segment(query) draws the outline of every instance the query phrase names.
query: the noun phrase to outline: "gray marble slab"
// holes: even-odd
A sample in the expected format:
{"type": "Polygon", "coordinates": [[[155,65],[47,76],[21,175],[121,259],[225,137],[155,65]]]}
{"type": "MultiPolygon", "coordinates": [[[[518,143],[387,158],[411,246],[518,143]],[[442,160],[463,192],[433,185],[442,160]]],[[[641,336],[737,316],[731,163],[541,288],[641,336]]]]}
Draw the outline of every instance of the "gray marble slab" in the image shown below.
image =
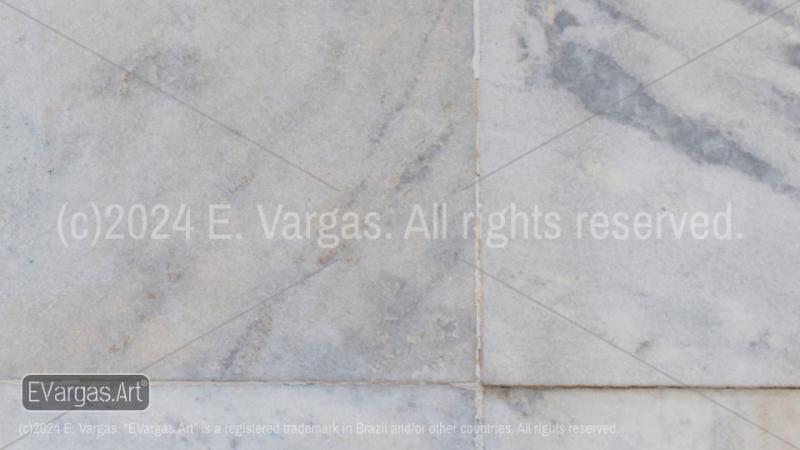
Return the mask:
{"type": "Polygon", "coordinates": [[[483,269],[589,330],[589,334],[488,277],[484,277],[484,380],[497,384],[596,385],[700,385],[729,386],[796,385],[800,362],[798,329],[800,285],[795,274],[800,243],[800,168],[798,164],[800,72],[795,55],[800,37],[800,8],[790,9],[711,52],[706,52],[765,18],[778,2],[690,1],[503,1],[481,4],[481,81],[480,85],[481,197],[484,211],[500,211],[514,203],[519,211],[558,212],[563,233],[559,239],[515,239],[503,248],[483,244],[483,269]],[[578,212],[671,214],[722,213],[731,205],[731,239],[614,239],[576,238],[578,212]],[[558,138],[504,168],[509,161],[560,134],[558,138]]]}
{"type": "MultiPolygon", "coordinates": [[[[33,2],[0,5],[0,174],[0,341],[0,377],[15,378],[34,371],[114,372],[144,369],[153,377],[174,379],[470,381],[474,372],[475,323],[473,271],[457,262],[473,254],[472,242],[461,240],[434,243],[387,240],[348,243],[332,251],[308,240],[265,240],[255,207],[263,204],[270,218],[278,205],[298,213],[331,211],[380,212],[387,229],[404,219],[412,202],[426,204],[474,178],[475,104],[472,58],[472,5],[461,2],[248,2],[33,2]],[[166,204],[175,216],[181,203],[191,207],[197,232],[192,240],[122,240],[65,248],[58,238],[56,222],[63,203],[89,211],[90,201],[103,205],[166,204]],[[243,239],[207,240],[208,204],[231,204],[229,232],[243,239]],[[263,302],[261,306],[186,348],[182,346],[246,308],[263,302]],[[305,277],[330,264],[324,272],[293,287],[305,277]],[[152,365],[178,348],[181,352],[152,365]]],[[[470,207],[471,193],[449,202],[453,212],[470,207]]]]}
{"type": "MultiPolygon", "coordinates": [[[[231,383],[153,383],[150,408],[141,412],[73,412],[53,421],[48,433],[36,433],[19,440],[13,447],[21,449],[58,448],[108,448],[125,449],[158,448],[186,449],[207,448],[256,449],[361,449],[384,448],[459,449],[472,448],[472,435],[459,433],[435,433],[439,424],[471,425],[474,421],[472,392],[448,386],[416,386],[298,385],[231,383]]],[[[0,384],[0,409],[3,419],[0,428],[5,440],[17,435],[21,428],[54,417],[54,412],[24,412],[19,407],[18,384],[0,384]]]]}
{"type": "Polygon", "coordinates": [[[800,436],[796,425],[800,411],[800,398],[795,390],[704,390],[699,392],[735,411],[736,416],[690,390],[666,389],[550,389],[540,390],[515,388],[488,390],[485,399],[485,423],[496,430],[511,426],[513,433],[492,432],[483,437],[486,450],[538,448],[543,449],[674,449],[678,448],[709,449],[796,449],[800,436]],[[757,424],[748,423],[737,415],[757,424]]]}

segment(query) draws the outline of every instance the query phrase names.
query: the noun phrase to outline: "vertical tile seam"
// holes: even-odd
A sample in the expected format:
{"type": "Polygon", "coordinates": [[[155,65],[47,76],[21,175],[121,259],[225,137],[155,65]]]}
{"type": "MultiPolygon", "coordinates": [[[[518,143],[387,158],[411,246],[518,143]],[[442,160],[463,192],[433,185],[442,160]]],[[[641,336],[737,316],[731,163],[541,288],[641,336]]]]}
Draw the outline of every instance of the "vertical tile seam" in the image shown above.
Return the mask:
{"type": "MultiPolygon", "coordinates": [[[[475,287],[474,297],[475,319],[475,396],[474,400],[475,420],[480,430],[484,420],[484,389],[482,375],[482,338],[483,316],[483,274],[478,270],[473,270],[475,287]]],[[[480,39],[480,0],[473,0],[473,54],[472,61],[475,114],[475,170],[474,175],[476,182],[480,177],[480,39]]],[[[474,257],[476,266],[481,268],[482,248],[480,189],[480,183],[474,183],[474,205],[475,209],[474,234],[474,257]]],[[[485,446],[482,433],[478,432],[474,434],[474,447],[478,450],[483,450],[485,446]]]]}

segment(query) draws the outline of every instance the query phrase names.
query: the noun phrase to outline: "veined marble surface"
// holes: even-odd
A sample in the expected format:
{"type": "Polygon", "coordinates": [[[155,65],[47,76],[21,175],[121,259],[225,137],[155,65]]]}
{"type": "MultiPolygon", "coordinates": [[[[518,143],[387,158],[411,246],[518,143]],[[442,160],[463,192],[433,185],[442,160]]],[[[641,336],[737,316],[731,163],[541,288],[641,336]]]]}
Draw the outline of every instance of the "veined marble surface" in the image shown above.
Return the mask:
{"type": "MultiPolygon", "coordinates": [[[[105,448],[128,449],[154,448],[192,449],[201,448],[262,449],[320,449],[383,448],[462,449],[472,446],[472,437],[467,434],[428,433],[428,427],[440,424],[473,424],[474,418],[470,411],[473,395],[467,390],[445,386],[290,385],[241,383],[153,383],[151,407],[144,411],[109,414],[105,412],[72,412],[52,422],[60,432],[36,434],[19,441],[15,448],[28,449],[51,448],[105,448]],[[418,430],[424,426],[425,432],[400,432],[404,430],[418,430]]],[[[25,412],[19,408],[18,385],[1,384],[0,389],[0,412],[4,418],[1,429],[4,437],[15,436],[17,422],[24,423],[53,417],[53,412],[25,412]]]]}
{"type": "Polygon", "coordinates": [[[773,386],[796,385],[799,368],[800,279],[793,275],[800,246],[800,168],[799,164],[800,72],[796,56],[800,35],[800,8],[790,9],[711,52],[703,53],[765,17],[764,11],[783,6],[777,2],[689,1],[524,1],[506,0],[481,5],[480,135],[483,209],[499,210],[514,202],[521,211],[552,211],[561,214],[564,235],[556,240],[517,239],[504,248],[483,247],[483,268],[495,277],[589,329],[596,337],[534,304],[491,278],[485,277],[484,378],[495,384],[773,386]],[[732,239],[576,239],[578,212],[713,213],[724,211],[731,204],[732,239]],[[503,169],[507,162],[577,124],[575,128],[503,169]],[[667,376],[641,362],[660,367],[667,376]]]}
{"type": "MultiPolygon", "coordinates": [[[[428,203],[474,179],[475,110],[472,71],[472,5],[450,1],[333,3],[283,1],[255,2],[37,2],[13,3],[33,18],[0,4],[0,99],[1,140],[0,247],[0,341],[0,375],[10,378],[38,371],[135,371],[145,367],[153,377],[175,379],[471,381],[474,377],[475,325],[472,270],[457,261],[473,256],[473,242],[378,241],[326,250],[309,241],[264,240],[255,205],[263,205],[270,217],[278,204],[291,211],[380,211],[385,222],[404,217],[411,203],[428,203]],[[180,204],[191,206],[198,231],[192,240],[102,242],[92,249],[63,248],[54,222],[64,201],[84,208],[91,200],[101,205],[167,204],[175,212],[180,204]],[[231,204],[229,233],[242,233],[242,240],[212,241],[203,238],[209,204],[231,204]],[[189,347],[181,346],[238,312],[262,301],[264,305],[189,347]],[[153,362],[181,347],[180,352],[151,367],[153,362]],[[292,286],[326,265],[321,274],[292,286]]],[[[471,192],[450,201],[451,211],[470,207],[471,192]]]]}
{"type": "Polygon", "coordinates": [[[667,449],[758,449],[783,450],[794,448],[782,441],[799,442],[800,434],[796,425],[800,417],[800,397],[795,390],[705,390],[696,392],[672,389],[553,389],[535,390],[533,389],[489,389],[486,396],[485,422],[496,427],[514,425],[514,434],[493,433],[485,437],[485,448],[489,450],[534,448],[541,449],[667,449]],[[768,428],[772,435],[720,408],[698,394],[704,395],[735,410],[738,414],[757,424],[768,428]]]}
{"type": "Polygon", "coordinates": [[[440,449],[799,448],[800,279],[795,275],[800,246],[800,6],[769,16],[790,3],[771,0],[430,0],[104,1],[0,0],[0,447],[29,448],[433,448],[440,449]],[[73,412],[51,423],[89,426],[89,433],[20,435],[28,424],[52,420],[56,413],[23,411],[18,380],[27,373],[144,373],[154,379],[150,408],[142,412],[73,412]],[[175,214],[182,204],[192,210],[193,238],[101,240],[97,246],[61,244],[56,223],[64,203],[91,214],[90,205],[167,205],[175,214]],[[575,239],[578,213],[721,213],[731,209],[731,239],[575,239]],[[331,250],[313,240],[264,239],[257,205],[272,215],[278,205],[301,214],[331,211],[379,212],[382,229],[396,236],[342,243],[331,250]],[[454,432],[232,435],[228,433],[153,436],[153,430],[172,425],[326,424],[455,425],[454,432]],[[557,239],[512,239],[504,246],[489,238],[493,211],[509,214],[512,203],[517,211],[561,214],[557,239]],[[444,203],[456,229],[464,213],[481,212],[479,238],[452,228],[449,238],[399,239],[414,204],[430,207],[444,203]],[[501,432],[526,425],[613,426],[612,434],[501,432]],[[226,203],[228,240],[208,240],[208,207],[226,203]],[[116,424],[120,433],[98,437],[97,432],[116,424]],[[131,421],[151,432],[124,432],[131,421]]]}

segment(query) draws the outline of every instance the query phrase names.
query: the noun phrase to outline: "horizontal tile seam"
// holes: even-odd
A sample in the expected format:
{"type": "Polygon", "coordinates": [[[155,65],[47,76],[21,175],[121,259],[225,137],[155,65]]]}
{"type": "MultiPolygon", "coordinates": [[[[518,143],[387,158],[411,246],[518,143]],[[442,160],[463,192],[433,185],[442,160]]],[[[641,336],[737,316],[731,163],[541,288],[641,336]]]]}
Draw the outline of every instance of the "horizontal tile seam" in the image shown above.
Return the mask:
{"type": "MultiPolygon", "coordinates": [[[[151,378],[151,382],[161,384],[223,384],[278,385],[299,386],[308,385],[331,386],[446,386],[467,389],[474,389],[480,386],[486,389],[509,389],[513,388],[522,389],[555,390],[694,390],[700,389],[708,390],[800,390],[800,385],[590,385],[584,384],[564,385],[542,384],[500,384],[464,382],[408,381],[372,381],[364,380],[342,381],[307,380],[219,380],[197,379],[157,379],[151,378]]],[[[1,379],[0,384],[19,384],[22,379],[1,379]]]]}
{"type": "Polygon", "coordinates": [[[562,385],[545,384],[543,385],[534,384],[482,384],[485,389],[497,389],[512,388],[527,389],[550,390],[657,390],[661,389],[678,390],[784,390],[800,390],[800,385],[670,385],[666,384],[662,385],[595,385],[588,384],[562,385]]]}
{"type": "MultiPolygon", "coordinates": [[[[474,388],[479,385],[473,381],[455,381],[451,382],[445,381],[400,381],[344,380],[268,380],[246,379],[237,380],[193,379],[159,379],[150,377],[151,383],[168,384],[246,384],[269,385],[309,385],[332,386],[362,385],[381,386],[441,386],[464,387],[474,388]]],[[[0,384],[19,384],[23,378],[18,379],[0,379],[0,384]]],[[[68,374],[71,372],[62,372],[68,374]]]]}

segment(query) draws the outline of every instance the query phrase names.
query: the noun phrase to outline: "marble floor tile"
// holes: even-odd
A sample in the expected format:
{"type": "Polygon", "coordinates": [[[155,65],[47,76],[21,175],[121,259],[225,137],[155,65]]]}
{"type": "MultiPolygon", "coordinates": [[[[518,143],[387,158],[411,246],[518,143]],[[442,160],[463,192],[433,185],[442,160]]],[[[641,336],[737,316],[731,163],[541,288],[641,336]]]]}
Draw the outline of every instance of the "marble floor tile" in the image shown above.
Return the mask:
{"type": "MultiPolygon", "coordinates": [[[[203,448],[260,449],[367,449],[380,448],[465,449],[472,447],[472,435],[459,433],[435,433],[439,424],[471,425],[474,421],[472,392],[447,386],[292,385],[237,383],[153,383],[151,407],[141,412],[108,413],[74,412],[53,421],[49,433],[34,434],[18,441],[13,448],[22,449],[55,448],[105,448],[128,449],[153,448],[188,449],[203,448]]],[[[20,427],[53,417],[53,412],[26,413],[20,409],[18,385],[0,384],[0,410],[3,418],[1,431],[4,437],[16,436],[20,427]]]]}
{"type": "Polygon", "coordinates": [[[800,397],[795,390],[704,390],[698,392],[726,406],[748,420],[764,427],[765,431],[716,405],[692,391],[683,389],[539,389],[488,389],[485,399],[485,425],[492,431],[484,436],[485,448],[489,450],[512,449],[643,449],[761,449],[782,450],[795,448],[800,439],[800,432],[796,426],[800,412],[800,397]],[[513,433],[498,433],[510,427],[513,433]]]}
{"type": "MultiPolygon", "coordinates": [[[[407,215],[411,203],[427,204],[473,179],[475,162],[475,90],[472,68],[472,5],[456,1],[354,2],[346,3],[278,1],[260,2],[6,2],[0,5],[0,243],[0,377],[16,378],[32,372],[113,372],[146,369],[149,375],[161,379],[471,381],[474,375],[475,320],[473,270],[457,262],[474,254],[472,241],[429,242],[389,240],[344,243],[335,249],[321,247],[315,239],[265,239],[256,206],[262,204],[270,220],[280,204],[286,212],[379,212],[388,230],[407,215]],[[93,248],[85,240],[66,249],[58,237],[56,220],[65,201],[71,211],[92,212],[89,205],[122,205],[126,218],[134,205],[167,205],[176,220],[182,204],[192,211],[193,237],[187,241],[177,231],[165,240],[103,239],[93,248]],[[228,204],[227,240],[208,240],[208,209],[210,204],[228,204]],[[188,347],[183,345],[257,303],[250,312],[188,347]]],[[[450,201],[451,211],[470,208],[471,192],[450,201]]],[[[315,233],[322,225],[309,220],[315,233]]],[[[118,231],[128,234],[126,220],[118,231]]]]}
{"type": "Polygon", "coordinates": [[[561,234],[519,235],[504,246],[501,237],[483,240],[482,268],[497,279],[484,276],[483,379],[493,384],[773,386],[795,385],[800,364],[798,320],[800,316],[800,279],[794,274],[800,243],[800,168],[797,151],[800,134],[800,68],[796,59],[800,33],[800,7],[764,20],[781,2],[696,1],[538,1],[506,0],[481,4],[481,69],[480,98],[481,198],[483,211],[516,211],[549,213],[561,234]],[[661,238],[633,235],[632,218],[642,212],[642,222],[660,213],[679,222],[683,214],[719,217],[718,235],[674,238],[675,228],[667,221],[661,238]],[[596,213],[627,213],[629,234],[603,235],[602,215],[595,236],[590,235],[589,216],[596,213]],[[539,301],[581,326],[537,306],[539,301]],[[748,27],[748,32],[719,46],[748,27]]]}
{"type": "Polygon", "coordinates": [[[799,448],[800,278],[795,275],[800,247],[800,9],[786,0],[409,0],[128,1],[0,0],[0,448],[245,448],[626,449],[653,448],[772,449],[799,448]],[[13,439],[59,414],[23,410],[18,379],[30,373],[125,373],[143,373],[155,380],[145,412],[71,412],[17,441],[13,439]],[[415,207],[450,218],[449,236],[405,236],[415,207]],[[379,233],[373,237],[343,238],[347,213],[363,232],[376,214],[379,233]],[[293,236],[265,237],[265,226],[290,221],[286,213],[299,215],[293,236]],[[472,228],[464,214],[479,214],[472,228]]]}

